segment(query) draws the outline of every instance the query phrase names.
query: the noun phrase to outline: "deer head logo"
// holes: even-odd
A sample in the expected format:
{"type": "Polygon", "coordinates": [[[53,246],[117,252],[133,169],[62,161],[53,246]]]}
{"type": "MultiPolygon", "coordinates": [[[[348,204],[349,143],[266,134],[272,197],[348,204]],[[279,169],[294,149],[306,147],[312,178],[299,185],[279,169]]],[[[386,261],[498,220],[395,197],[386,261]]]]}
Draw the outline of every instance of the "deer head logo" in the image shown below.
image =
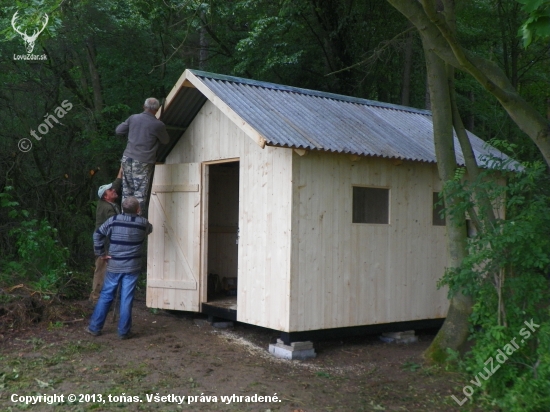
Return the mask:
{"type": "Polygon", "coordinates": [[[33,34],[29,36],[26,31],[26,29],[24,33],[17,28],[16,23],[18,16],[18,11],[16,11],[12,18],[11,22],[12,26],[17,33],[21,35],[25,43],[26,47],[27,53],[32,53],[35,45],[35,42],[41,32],[45,29],[49,19],[48,15],[44,13],[43,21],[43,25],[41,29],[34,29],[33,34]]]}

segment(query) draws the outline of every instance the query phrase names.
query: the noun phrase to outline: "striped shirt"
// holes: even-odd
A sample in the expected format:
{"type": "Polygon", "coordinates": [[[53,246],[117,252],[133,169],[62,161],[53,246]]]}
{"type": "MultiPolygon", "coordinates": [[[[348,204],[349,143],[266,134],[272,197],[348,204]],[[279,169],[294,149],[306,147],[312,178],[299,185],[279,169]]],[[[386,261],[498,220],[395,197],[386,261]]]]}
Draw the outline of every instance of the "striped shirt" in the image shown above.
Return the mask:
{"type": "Polygon", "coordinates": [[[95,255],[100,256],[105,255],[105,249],[104,245],[107,238],[110,240],[109,256],[112,258],[108,260],[107,271],[114,273],[140,273],[142,264],[142,246],[146,236],[152,232],[152,225],[143,217],[133,214],[120,214],[111,217],[94,232],[93,238],[95,255]]]}

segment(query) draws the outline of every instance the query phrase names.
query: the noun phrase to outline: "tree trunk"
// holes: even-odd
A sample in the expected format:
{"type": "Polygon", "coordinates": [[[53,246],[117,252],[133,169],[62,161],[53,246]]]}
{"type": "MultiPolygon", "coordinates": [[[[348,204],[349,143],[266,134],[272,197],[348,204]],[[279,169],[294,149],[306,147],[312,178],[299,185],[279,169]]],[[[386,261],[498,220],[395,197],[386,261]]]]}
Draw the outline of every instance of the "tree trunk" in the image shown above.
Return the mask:
{"type": "MultiPolygon", "coordinates": [[[[413,47],[413,31],[410,31],[407,36],[404,53],[403,79],[402,80],[401,104],[405,106],[410,106],[410,93],[411,77],[410,77],[412,65],[413,47]]],[[[409,22],[409,27],[412,26],[409,22]]]]}
{"type": "MultiPolygon", "coordinates": [[[[199,70],[206,70],[206,64],[208,57],[208,46],[209,46],[208,42],[207,31],[205,28],[205,24],[201,24],[199,31],[199,70]]],[[[201,11],[201,21],[206,21],[206,15],[204,11],[201,11]]]]}
{"type": "Polygon", "coordinates": [[[425,105],[425,109],[427,110],[431,110],[431,103],[429,87],[428,82],[428,77],[426,74],[426,81],[424,95],[425,105]]]}
{"type": "Polygon", "coordinates": [[[470,132],[475,133],[476,133],[475,128],[475,115],[473,107],[474,107],[475,99],[475,95],[473,91],[468,92],[468,96],[470,103],[468,112],[466,116],[466,127],[470,132]]]}
{"type": "MultiPolygon", "coordinates": [[[[453,130],[453,125],[456,124],[465,138],[465,132],[454,104],[454,69],[449,66],[430,49],[427,40],[422,37],[425,54],[428,84],[432,111],[435,150],[439,174],[443,184],[454,179],[457,166],[454,143],[453,130]]],[[[446,319],[438,334],[424,355],[430,362],[442,362],[446,360],[448,348],[456,351],[463,352],[469,332],[469,318],[473,304],[472,299],[459,292],[452,297],[446,319]]],[[[467,253],[466,238],[465,217],[450,216],[448,212],[446,215],[447,245],[449,256],[449,269],[459,268],[467,253]]],[[[462,144],[462,149],[469,165],[474,167],[476,173],[477,167],[469,142],[466,135],[467,144],[462,144]]],[[[446,17],[450,26],[454,29],[454,6],[453,1],[444,2],[446,17]]],[[[452,207],[456,200],[443,190],[444,198],[446,207],[452,207]]]]}
{"type": "Polygon", "coordinates": [[[432,51],[447,63],[470,74],[489,92],[497,99],[515,123],[530,137],[540,150],[546,162],[550,166],[550,131],[548,122],[537,110],[521,97],[504,73],[496,64],[489,60],[473,54],[461,46],[453,32],[433,5],[423,5],[416,1],[404,0],[386,0],[415,25],[422,37],[424,49],[432,51]]]}
{"type": "Polygon", "coordinates": [[[102,112],[103,106],[102,90],[101,85],[99,72],[96,66],[96,52],[94,43],[93,38],[89,37],[86,41],[86,45],[88,66],[91,78],[93,91],[94,100],[94,110],[97,117],[100,117],[102,112]]]}
{"type": "MultiPolygon", "coordinates": [[[[448,77],[448,73],[444,62],[433,52],[424,47],[426,61],[428,84],[432,109],[435,151],[440,178],[444,183],[454,178],[457,166],[456,161],[453,134],[453,115],[448,77]]],[[[451,298],[449,310],[445,322],[432,343],[424,355],[430,362],[444,362],[447,357],[447,347],[456,351],[463,351],[469,332],[468,321],[472,308],[472,299],[459,293],[451,298]]],[[[466,232],[464,224],[465,219],[452,219],[446,213],[447,242],[449,257],[449,268],[458,268],[466,254],[466,232]]],[[[456,201],[443,191],[446,208],[450,206],[456,201]]]]}

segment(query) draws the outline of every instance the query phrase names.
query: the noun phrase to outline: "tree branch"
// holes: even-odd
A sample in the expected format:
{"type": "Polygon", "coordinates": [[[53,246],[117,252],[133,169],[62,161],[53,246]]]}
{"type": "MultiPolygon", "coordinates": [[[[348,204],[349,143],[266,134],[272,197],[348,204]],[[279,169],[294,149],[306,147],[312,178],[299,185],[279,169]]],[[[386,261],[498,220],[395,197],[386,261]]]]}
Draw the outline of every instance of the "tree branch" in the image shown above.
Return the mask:
{"type": "Polygon", "coordinates": [[[425,9],[419,2],[406,0],[386,0],[415,25],[421,34],[426,51],[432,51],[447,63],[470,74],[488,91],[495,96],[512,119],[533,141],[541,152],[547,164],[550,165],[550,139],[548,122],[540,113],[519,95],[501,69],[491,61],[475,55],[467,50],[463,49],[447,25],[440,17],[434,7],[430,7],[424,0],[425,9]]]}

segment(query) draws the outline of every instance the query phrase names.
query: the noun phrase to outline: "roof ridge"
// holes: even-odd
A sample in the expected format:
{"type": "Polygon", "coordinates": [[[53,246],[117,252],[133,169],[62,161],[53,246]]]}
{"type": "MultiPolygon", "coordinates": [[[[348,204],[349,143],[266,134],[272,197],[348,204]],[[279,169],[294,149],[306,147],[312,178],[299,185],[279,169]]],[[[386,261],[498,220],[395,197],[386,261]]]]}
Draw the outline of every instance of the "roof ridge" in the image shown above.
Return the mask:
{"type": "Polygon", "coordinates": [[[336,100],[351,103],[383,108],[397,110],[425,115],[432,116],[431,110],[419,109],[410,107],[355,97],[326,92],[319,91],[267,82],[227,75],[224,75],[192,69],[187,69],[198,77],[204,77],[222,81],[246,84],[246,85],[302,94],[316,97],[336,100]]]}

